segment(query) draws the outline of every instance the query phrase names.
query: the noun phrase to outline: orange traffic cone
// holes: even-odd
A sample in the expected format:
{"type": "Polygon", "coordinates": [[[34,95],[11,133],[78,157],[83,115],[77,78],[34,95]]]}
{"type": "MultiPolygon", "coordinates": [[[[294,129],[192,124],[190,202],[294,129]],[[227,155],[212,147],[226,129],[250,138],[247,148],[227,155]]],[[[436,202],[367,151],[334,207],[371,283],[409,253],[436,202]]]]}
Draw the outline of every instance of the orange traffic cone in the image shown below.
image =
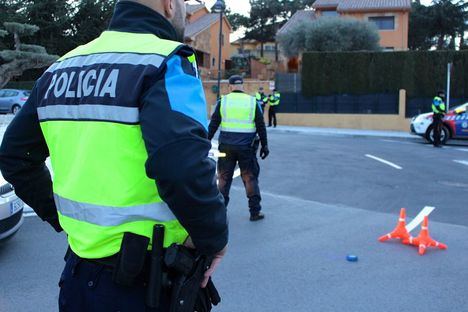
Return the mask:
{"type": "Polygon", "coordinates": [[[430,237],[428,227],[428,216],[425,216],[424,219],[421,229],[421,230],[418,236],[414,238],[412,237],[409,238],[409,243],[411,244],[419,247],[419,254],[423,256],[425,252],[428,247],[437,247],[440,249],[447,249],[447,245],[444,244],[437,241],[436,241],[430,237]]]}
{"type": "Polygon", "coordinates": [[[405,208],[401,208],[399,220],[395,229],[391,232],[385,235],[381,236],[378,240],[381,242],[383,242],[390,239],[400,239],[404,242],[409,240],[410,236],[410,235],[406,229],[406,212],[405,208]]]}

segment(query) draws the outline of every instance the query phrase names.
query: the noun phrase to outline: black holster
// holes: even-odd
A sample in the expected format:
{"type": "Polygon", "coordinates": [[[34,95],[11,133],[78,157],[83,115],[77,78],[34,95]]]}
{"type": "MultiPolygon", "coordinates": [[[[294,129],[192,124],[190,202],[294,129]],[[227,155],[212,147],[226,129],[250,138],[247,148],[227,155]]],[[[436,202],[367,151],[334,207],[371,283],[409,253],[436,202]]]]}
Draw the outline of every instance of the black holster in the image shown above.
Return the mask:
{"type": "Polygon", "coordinates": [[[211,311],[212,305],[217,305],[221,300],[217,291],[213,283],[210,278],[209,284],[205,289],[201,289],[200,285],[204,278],[204,274],[209,266],[211,262],[207,257],[198,255],[193,251],[183,246],[173,244],[166,252],[164,259],[164,263],[172,275],[170,307],[170,312],[207,312],[211,311]]]}
{"type": "Polygon", "coordinates": [[[132,286],[136,284],[137,278],[141,276],[143,271],[147,255],[147,250],[150,238],[132,233],[126,232],[123,237],[121,248],[120,253],[119,251],[113,274],[113,281],[117,284],[123,286],[132,286]]]}

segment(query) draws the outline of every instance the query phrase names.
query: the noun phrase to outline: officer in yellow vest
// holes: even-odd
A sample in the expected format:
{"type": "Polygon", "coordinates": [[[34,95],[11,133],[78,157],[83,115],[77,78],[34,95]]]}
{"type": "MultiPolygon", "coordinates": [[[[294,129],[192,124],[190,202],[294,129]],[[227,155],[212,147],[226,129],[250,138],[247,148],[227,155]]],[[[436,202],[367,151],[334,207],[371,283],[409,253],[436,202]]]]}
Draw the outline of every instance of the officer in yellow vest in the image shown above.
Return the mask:
{"type": "Polygon", "coordinates": [[[243,92],[243,77],[235,75],[229,78],[231,93],[222,97],[215,110],[211,119],[208,138],[212,140],[220,125],[221,129],[219,140],[219,151],[226,154],[226,157],[218,159],[218,168],[219,188],[224,197],[226,206],[229,204],[229,193],[236,164],[240,167],[241,175],[249,201],[250,221],[258,221],[263,219],[264,215],[261,211],[261,197],[258,182],[258,178],[260,170],[256,155],[259,140],[262,146],[260,152],[260,158],[265,159],[269,154],[266,130],[261,108],[254,97],[243,92]]]}
{"type": "Polygon", "coordinates": [[[269,112],[268,117],[269,115],[269,120],[268,127],[270,127],[273,125],[276,129],[277,123],[277,119],[276,115],[277,109],[280,103],[281,95],[275,88],[274,91],[269,97],[269,112]]]}
{"type": "MultiPolygon", "coordinates": [[[[200,284],[203,288],[227,249],[228,229],[224,201],[215,183],[215,163],[207,157],[211,145],[207,137],[206,102],[192,49],[180,43],[183,39],[186,12],[184,0],[136,0],[118,2],[109,28],[96,39],[68,53],[51,66],[37,82],[28,101],[6,130],[0,151],[0,168],[5,179],[13,185],[19,197],[32,207],[40,218],[49,223],[58,232],[65,231],[70,247],[60,283],[59,311],[150,311],[145,304],[148,267],[148,254],[153,242],[153,228],[157,223],[165,227],[164,239],[157,237],[165,247],[175,244],[184,244],[197,249],[197,253],[215,258],[200,284]],[[49,155],[54,173],[53,182],[45,162],[49,155]]],[[[169,311],[169,295],[162,293],[157,311],[169,311]]]]}
{"type": "Polygon", "coordinates": [[[436,97],[434,97],[432,104],[433,118],[433,122],[431,126],[433,130],[433,143],[434,147],[441,147],[441,134],[443,123],[444,116],[446,112],[445,99],[445,91],[439,91],[436,97]]]}
{"type": "Polygon", "coordinates": [[[258,91],[255,96],[256,98],[257,104],[259,104],[263,112],[265,107],[268,102],[268,97],[269,96],[265,95],[263,87],[260,87],[258,91]]]}

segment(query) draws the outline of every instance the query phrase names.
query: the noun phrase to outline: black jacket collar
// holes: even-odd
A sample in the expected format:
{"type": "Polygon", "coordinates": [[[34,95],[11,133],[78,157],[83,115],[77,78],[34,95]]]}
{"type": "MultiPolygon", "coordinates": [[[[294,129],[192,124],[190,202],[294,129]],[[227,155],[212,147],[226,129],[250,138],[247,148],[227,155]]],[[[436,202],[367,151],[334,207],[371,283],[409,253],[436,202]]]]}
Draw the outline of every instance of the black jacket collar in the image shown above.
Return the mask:
{"type": "Polygon", "coordinates": [[[175,29],[166,18],[153,10],[143,5],[129,1],[121,1],[117,3],[111,22],[110,21],[109,30],[136,33],[151,33],[162,39],[177,41],[177,35],[175,29]]]}

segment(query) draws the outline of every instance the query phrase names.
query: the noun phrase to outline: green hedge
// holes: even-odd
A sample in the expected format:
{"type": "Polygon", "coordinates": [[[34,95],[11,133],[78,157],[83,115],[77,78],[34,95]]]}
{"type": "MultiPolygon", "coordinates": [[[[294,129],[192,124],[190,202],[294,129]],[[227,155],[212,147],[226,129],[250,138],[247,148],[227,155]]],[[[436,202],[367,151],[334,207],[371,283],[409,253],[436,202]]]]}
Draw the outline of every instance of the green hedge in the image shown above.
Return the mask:
{"type": "Polygon", "coordinates": [[[303,94],[307,96],[342,94],[353,94],[396,93],[400,89],[406,89],[409,97],[431,97],[440,89],[445,89],[446,81],[447,62],[454,62],[451,93],[453,97],[468,98],[468,51],[412,51],[410,52],[333,52],[327,53],[309,52],[303,54],[302,77],[302,86],[303,94]]]}
{"type": "Polygon", "coordinates": [[[5,89],[17,89],[32,90],[33,86],[34,88],[35,81],[10,81],[5,87],[5,89]]]}

